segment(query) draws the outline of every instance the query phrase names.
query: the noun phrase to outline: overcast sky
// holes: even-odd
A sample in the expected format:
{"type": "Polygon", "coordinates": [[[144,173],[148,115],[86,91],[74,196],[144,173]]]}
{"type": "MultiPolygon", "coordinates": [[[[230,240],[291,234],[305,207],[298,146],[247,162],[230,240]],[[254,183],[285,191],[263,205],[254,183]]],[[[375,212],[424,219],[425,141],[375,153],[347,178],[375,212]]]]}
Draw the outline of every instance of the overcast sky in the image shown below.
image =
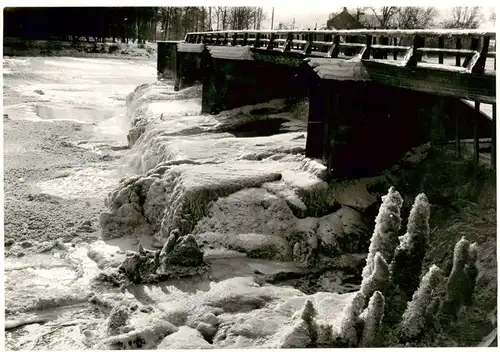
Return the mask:
{"type": "MultiPolygon", "coordinates": [[[[282,22],[287,24],[292,22],[295,18],[295,25],[297,29],[305,29],[309,28],[313,29],[316,23],[318,24],[318,28],[325,24],[328,18],[329,13],[343,10],[341,6],[328,6],[322,5],[322,7],[315,8],[309,7],[307,9],[303,7],[293,7],[280,5],[274,8],[275,15],[274,20],[274,28],[277,28],[278,24],[282,22]]],[[[494,9],[490,7],[484,7],[483,13],[486,20],[482,25],[481,28],[489,28],[494,29],[494,24],[489,19],[489,15],[494,9]]],[[[270,28],[271,21],[272,7],[265,6],[264,8],[267,18],[264,24],[264,28],[270,28]]],[[[448,16],[452,8],[441,8],[437,10],[440,12],[437,21],[441,21],[448,16]]],[[[369,9],[366,13],[372,13],[369,9]]]]}

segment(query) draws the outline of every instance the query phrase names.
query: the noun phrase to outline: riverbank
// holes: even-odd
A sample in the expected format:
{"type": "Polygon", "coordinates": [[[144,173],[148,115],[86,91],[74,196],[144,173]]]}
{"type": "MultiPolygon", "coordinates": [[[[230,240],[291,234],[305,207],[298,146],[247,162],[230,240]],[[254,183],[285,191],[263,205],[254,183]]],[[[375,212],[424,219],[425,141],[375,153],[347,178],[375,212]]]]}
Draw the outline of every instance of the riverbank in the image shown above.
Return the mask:
{"type": "Polygon", "coordinates": [[[156,43],[137,44],[133,43],[113,43],[107,42],[103,43],[95,42],[86,42],[82,41],[76,42],[69,42],[53,40],[24,40],[16,38],[4,38],[3,45],[3,57],[38,57],[42,56],[49,57],[81,57],[104,58],[117,58],[121,57],[140,58],[151,58],[156,56],[157,50],[156,43]]]}

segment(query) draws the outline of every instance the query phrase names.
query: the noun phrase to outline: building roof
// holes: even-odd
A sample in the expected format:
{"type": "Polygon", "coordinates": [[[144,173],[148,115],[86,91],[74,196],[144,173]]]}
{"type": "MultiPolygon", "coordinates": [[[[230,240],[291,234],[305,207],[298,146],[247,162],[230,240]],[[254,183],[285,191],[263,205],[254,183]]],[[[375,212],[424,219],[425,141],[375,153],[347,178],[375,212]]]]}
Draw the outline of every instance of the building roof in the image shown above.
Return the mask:
{"type": "Polygon", "coordinates": [[[327,22],[327,28],[334,29],[361,29],[363,28],[362,24],[358,21],[348,12],[346,7],[344,7],[343,11],[331,18],[327,22]]]}

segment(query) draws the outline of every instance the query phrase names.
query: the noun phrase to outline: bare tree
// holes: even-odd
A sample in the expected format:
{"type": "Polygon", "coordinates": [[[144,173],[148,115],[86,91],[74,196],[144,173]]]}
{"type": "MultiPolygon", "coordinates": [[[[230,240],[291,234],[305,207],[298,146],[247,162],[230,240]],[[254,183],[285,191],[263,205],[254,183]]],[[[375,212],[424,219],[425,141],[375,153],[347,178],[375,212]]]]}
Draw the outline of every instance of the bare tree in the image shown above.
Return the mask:
{"type": "Polygon", "coordinates": [[[452,10],[451,18],[443,22],[443,26],[446,28],[473,29],[478,28],[483,18],[480,7],[454,7],[452,10]]]}
{"type": "Polygon", "coordinates": [[[396,17],[396,21],[399,28],[404,29],[419,29],[428,28],[432,24],[438,13],[435,7],[400,7],[397,12],[396,17]]]}
{"type": "Polygon", "coordinates": [[[374,15],[378,21],[381,28],[385,29],[390,27],[394,20],[399,8],[394,6],[385,6],[387,7],[374,8],[372,7],[370,8],[374,15]]]}

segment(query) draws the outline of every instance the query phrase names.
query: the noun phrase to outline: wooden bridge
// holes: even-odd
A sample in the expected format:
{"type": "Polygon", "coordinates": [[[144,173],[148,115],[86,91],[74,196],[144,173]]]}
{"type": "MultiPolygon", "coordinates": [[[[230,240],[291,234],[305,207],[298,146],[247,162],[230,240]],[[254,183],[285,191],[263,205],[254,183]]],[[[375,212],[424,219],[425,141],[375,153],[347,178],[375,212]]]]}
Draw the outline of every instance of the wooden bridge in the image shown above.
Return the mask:
{"type": "Polygon", "coordinates": [[[479,138],[491,138],[492,165],[496,156],[496,62],[495,45],[496,33],[474,30],[349,30],[303,31],[262,30],[258,31],[228,31],[188,33],[183,42],[158,42],[158,71],[160,76],[172,74],[176,81],[176,90],[197,83],[203,83],[202,112],[210,113],[279,98],[298,98],[307,94],[309,105],[308,135],[305,152],[309,157],[323,158],[334,175],[350,177],[368,173],[389,165],[412,147],[428,140],[436,128],[436,123],[446,125],[443,138],[455,139],[458,153],[461,139],[474,138],[474,156],[479,161],[479,138]]]}

